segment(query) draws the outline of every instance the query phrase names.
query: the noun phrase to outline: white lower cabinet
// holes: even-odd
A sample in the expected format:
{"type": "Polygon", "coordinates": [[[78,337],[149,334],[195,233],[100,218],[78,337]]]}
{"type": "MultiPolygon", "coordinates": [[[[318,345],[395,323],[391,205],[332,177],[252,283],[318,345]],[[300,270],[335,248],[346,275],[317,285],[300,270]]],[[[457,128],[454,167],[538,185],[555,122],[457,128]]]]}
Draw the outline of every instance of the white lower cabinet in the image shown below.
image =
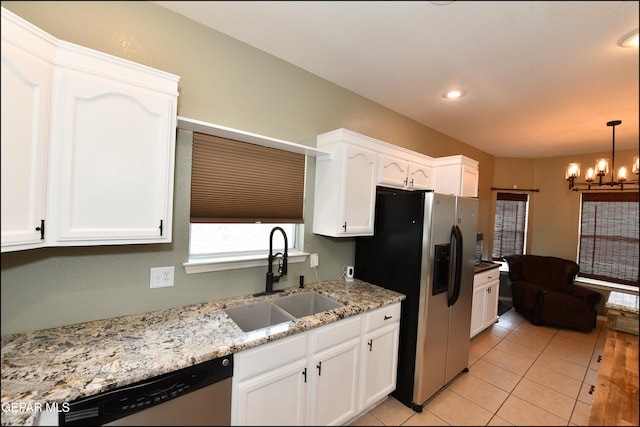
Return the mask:
{"type": "Polygon", "coordinates": [[[242,382],[238,387],[238,410],[235,425],[304,425],[307,417],[305,399],[307,388],[301,376],[306,366],[306,361],[301,360],[242,382]]]}
{"type": "Polygon", "coordinates": [[[307,370],[307,334],[300,334],[234,354],[234,371],[232,391],[232,408],[231,425],[304,425],[307,419],[307,398],[308,388],[306,384],[307,370]]]}
{"type": "Polygon", "coordinates": [[[495,268],[487,271],[475,274],[474,279],[474,289],[473,293],[470,337],[473,337],[497,321],[497,317],[499,296],[499,269],[495,268]]]}
{"type": "Polygon", "coordinates": [[[352,317],[312,330],[237,353],[234,357],[234,370],[232,400],[232,425],[344,425],[394,390],[396,377],[400,303],[362,315],[352,317]]]}
{"type": "Polygon", "coordinates": [[[312,346],[310,354],[309,379],[312,391],[309,397],[309,425],[342,425],[358,414],[358,368],[362,326],[361,315],[331,324],[310,332],[312,339],[312,346]]]}
{"type": "Polygon", "coordinates": [[[361,410],[368,409],[393,391],[396,385],[399,336],[400,303],[382,308],[367,314],[365,318],[365,334],[362,342],[361,383],[361,399],[360,406],[361,410]]]}

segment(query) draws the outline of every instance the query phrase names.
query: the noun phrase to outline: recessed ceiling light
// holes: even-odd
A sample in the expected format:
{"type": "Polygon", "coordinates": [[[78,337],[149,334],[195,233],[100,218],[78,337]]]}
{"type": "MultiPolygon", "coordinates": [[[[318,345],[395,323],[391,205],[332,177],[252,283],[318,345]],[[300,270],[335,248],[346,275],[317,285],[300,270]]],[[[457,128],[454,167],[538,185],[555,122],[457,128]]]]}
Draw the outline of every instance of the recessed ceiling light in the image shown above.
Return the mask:
{"type": "Polygon", "coordinates": [[[626,35],[620,40],[619,45],[622,47],[638,47],[639,45],[639,30],[637,29],[626,35]]]}
{"type": "Polygon", "coordinates": [[[467,94],[467,91],[463,89],[457,89],[455,90],[451,90],[446,92],[442,95],[445,99],[449,99],[452,100],[457,99],[467,94]]]}

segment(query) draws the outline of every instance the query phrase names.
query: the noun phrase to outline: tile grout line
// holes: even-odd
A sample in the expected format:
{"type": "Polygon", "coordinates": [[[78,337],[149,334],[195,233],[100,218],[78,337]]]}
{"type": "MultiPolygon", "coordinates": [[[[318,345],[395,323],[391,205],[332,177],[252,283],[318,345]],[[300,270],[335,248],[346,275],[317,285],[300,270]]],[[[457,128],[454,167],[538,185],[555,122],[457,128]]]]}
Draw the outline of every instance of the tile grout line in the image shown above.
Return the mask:
{"type": "MultiPolygon", "coordinates": [[[[489,423],[495,418],[500,410],[506,402],[513,394],[514,391],[517,387],[522,381],[527,373],[533,366],[540,356],[558,333],[558,329],[556,329],[549,339],[545,345],[540,351],[531,364],[521,376],[517,383],[516,383],[502,403],[501,403],[492,416],[489,421],[489,423]]],[[[509,337],[517,328],[516,326],[509,334],[507,334],[504,338],[498,342],[498,344],[509,337]]],[[[537,405],[527,401],[530,404],[539,408],[537,405]]],[[[540,408],[546,412],[548,412],[545,408],[540,408]]],[[[514,395],[514,397],[520,399],[519,397],[514,395]]],[[[569,422],[569,420],[566,421],[569,422]]]]}

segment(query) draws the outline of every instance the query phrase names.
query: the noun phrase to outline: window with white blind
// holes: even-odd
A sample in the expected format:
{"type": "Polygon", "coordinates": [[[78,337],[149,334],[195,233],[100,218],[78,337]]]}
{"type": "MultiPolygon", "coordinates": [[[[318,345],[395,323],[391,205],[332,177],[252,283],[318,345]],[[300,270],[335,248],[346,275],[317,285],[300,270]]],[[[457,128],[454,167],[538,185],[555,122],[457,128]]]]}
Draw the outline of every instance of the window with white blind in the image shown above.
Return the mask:
{"type": "MultiPolygon", "coordinates": [[[[278,225],[286,232],[288,251],[290,255],[302,247],[303,207],[306,158],[301,154],[215,136],[193,132],[189,262],[201,261],[227,263],[226,270],[232,262],[266,259],[268,254],[271,230],[278,225]]],[[[284,248],[284,239],[280,233],[274,233],[272,250],[281,252],[284,248]]],[[[246,263],[235,268],[246,267],[246,263]]]]}
{"type": "Polygon", "coordinates": [[[496,211],[494,221],[494,233],[493,240],[492,259],[498,261],[502,261],[504,256],[524,254],[524,250],[526,241],[526,231],[528,211],[528,194],[497,192],[496,211]]]}
{"type": "Polygon", "coordinates": [[[604,192],[602,193],[583,193],[581,203],[580,231],[579,242],[579,258],[578,262],[580,266],[579,276],[618,284],[639,286],[640,233],[639,226],[639,199],[638,192],[604,192]]]}

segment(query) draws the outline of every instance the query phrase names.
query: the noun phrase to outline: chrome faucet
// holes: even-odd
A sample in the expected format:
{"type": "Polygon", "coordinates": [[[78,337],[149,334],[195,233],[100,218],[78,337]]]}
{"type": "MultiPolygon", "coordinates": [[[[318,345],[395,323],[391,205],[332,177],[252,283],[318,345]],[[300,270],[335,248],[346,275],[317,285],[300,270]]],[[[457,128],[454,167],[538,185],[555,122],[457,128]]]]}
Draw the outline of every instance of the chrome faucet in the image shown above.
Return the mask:
{"type": "Polygon", "coordinates": [[[285,231],[280,227],[274,227],[271,231],[270,235],[269,246],[268,267],[268,271],[266,274],[266,289],[264,293],[260,293],[255,295],[270,295],[278,291],[273,291],[273,283],[278,282],[281,277],[287,274],[288,250],[288,240],[285,231]],[[275,231],[280,231],[284,238],[284,253],[280,252],[273,254],[273,236],[275,231]],[[278,275],[274,275],[273,270],[273,266],[274,260],[280,255],[282,258],[278,264],[278,275]]]}

